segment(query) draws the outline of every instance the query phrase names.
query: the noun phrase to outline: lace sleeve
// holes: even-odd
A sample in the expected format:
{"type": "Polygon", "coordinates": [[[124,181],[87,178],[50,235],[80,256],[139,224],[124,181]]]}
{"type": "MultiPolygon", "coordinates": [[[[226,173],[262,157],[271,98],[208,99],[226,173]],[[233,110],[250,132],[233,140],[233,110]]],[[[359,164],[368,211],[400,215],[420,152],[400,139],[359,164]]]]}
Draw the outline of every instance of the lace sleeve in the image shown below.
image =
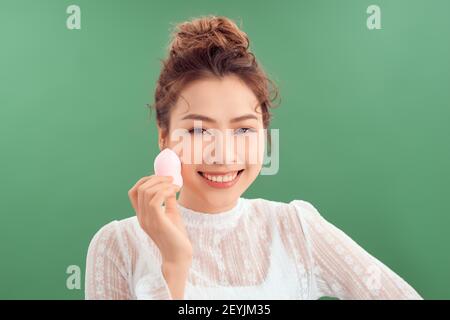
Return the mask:
{"type": "Polygon", "coordinates": [[[328,296],[343,299],[423,299],[408,283],[360,246],[342,231],[324,219],[313,205],[308,202],[300,200],[291,201],[300,218],[308,244],[312,261],[314,266],[313,273],[318,296],[328,296]]]}
{"type": "Polygon", "coordinates": [[[121,250],[119,240],[114,222],[112,222],[102,227],[95,235],[90,242],[87,254],[86,263],[85,294],[85,299],[118,300],[131,299],[128,282],[127,262],[121,250]]]}

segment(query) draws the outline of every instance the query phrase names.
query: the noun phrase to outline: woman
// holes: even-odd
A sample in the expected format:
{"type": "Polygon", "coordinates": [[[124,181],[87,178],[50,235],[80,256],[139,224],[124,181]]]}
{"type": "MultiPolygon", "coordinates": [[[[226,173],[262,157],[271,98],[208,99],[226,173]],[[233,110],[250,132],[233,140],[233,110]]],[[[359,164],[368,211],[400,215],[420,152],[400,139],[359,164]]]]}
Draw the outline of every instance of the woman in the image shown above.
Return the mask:
{"type": "Polygon", "coordinates": [[[204,142],[199,149],[185,148],[177,154],[183,159],[181,172],[184,182],[181,188],[175,185],[170,177],[154,175],[143,177],[129,190],[129,198],[137,215],[120,221],[114,221],[101,228],[92,239],[88,250],[86,272],[86,299],[317,299],[323,296],[330,296],[342,299],[421,299],[418,293],[399,276],[367,252],[340,230],[325,220],[311,203],[299,199],[286,203],[262,199],[246,199],[241,196],[257,177],[262,167],[261,161],[247,161],[253,154],[260,160],[261,131],[270,126],[273,86],[249,49],[249,38],[229,18],[208,16],[181,23],[176,28],[156,88],[154,109],[156,109],[160,151],[166,148],[176,150],[179,145],[173,138],[175,131],[186,131],[188,142],[204,142]],[[244,143],[244,148],[232,147],[231,158],[217,160],[224,149],[214,144],[213,152],[207,155],[215,138],[214,131],[218,133],[228,132],[236,144],[257,138],[257,143],[244,143]],[[201,161],[192,161],[199,153],[201,161]]]}

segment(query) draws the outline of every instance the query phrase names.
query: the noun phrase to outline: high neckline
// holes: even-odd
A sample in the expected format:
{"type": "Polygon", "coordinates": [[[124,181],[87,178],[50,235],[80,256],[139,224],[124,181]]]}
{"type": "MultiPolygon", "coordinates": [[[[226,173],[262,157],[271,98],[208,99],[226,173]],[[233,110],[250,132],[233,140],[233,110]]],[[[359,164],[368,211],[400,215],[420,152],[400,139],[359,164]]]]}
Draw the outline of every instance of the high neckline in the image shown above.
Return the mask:
{"type": "Polygon", "coordinates": [[[234,207],[228,210],[216,213],[208,213],[197,211],[187,208],[183,206],[177,202],[178,207],[181,215],[186,226],[210,227],[217,228],[224,228],[232,226],[236,224],[243,211],[245,199],[241,197],[239,197],[234,207]]]}

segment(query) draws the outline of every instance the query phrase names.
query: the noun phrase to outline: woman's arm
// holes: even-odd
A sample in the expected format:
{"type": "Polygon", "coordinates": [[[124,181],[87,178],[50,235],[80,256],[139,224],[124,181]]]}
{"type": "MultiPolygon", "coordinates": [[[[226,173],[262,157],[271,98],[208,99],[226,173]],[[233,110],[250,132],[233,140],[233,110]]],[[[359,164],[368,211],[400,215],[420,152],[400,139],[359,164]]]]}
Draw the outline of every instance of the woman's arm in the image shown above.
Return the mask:
{"type": "Polygon", "coordinates": [[[300,218],[308,244],[311,258],[314,266],[313,273],[319,296],[328,296],[343,299],[423,299],[420,295],[404,280],[385,265],[366,251],[342,231],[324,219],[313,205],[305,201],[295,200],[291,202],[295,207],[300,218]]]}

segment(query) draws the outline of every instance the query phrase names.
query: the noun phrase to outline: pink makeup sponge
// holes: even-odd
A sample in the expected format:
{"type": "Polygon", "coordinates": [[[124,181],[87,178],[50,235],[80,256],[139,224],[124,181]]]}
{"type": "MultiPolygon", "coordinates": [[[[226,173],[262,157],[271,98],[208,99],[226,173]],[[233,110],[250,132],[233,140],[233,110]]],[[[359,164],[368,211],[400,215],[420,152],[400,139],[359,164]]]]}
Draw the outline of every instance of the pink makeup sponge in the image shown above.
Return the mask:
{"type": "Polygon", "coordinates": [[[183,181],[181,173],[181,162],[177,154],[173,150],[166,148],[160,152],[157,156],[154,161],[154,171],[157,176],[172,176],[173,180],[172,183],[177,185],[181,188],[183,184],[183,181]]]}

